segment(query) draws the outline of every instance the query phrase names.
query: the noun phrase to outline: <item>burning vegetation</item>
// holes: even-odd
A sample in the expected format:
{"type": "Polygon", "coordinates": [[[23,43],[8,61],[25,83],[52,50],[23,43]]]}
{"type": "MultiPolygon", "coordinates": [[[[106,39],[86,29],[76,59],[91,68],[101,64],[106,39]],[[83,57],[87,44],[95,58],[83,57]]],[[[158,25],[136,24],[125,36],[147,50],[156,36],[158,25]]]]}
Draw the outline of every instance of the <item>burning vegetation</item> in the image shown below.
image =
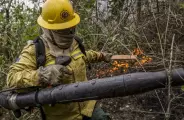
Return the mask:
{"type": "Polygon", "coordinates": [[[114,60],[111,65],[110,67],[103,69],[97,70],[97,72],[96,77],[98,78],[105,75],[111,76],[117,73],[127,73],[129,68],[132,67],[137,67],[142,66],[147,63],[150,63],[152,61],[152,57],[151,59],[150,57],[145,55],[143,50],[139,49],[140,48],[135,48],[132,53],[132,55],[136,55],[137,57],[137,59],[135,60],[114,60]]]}

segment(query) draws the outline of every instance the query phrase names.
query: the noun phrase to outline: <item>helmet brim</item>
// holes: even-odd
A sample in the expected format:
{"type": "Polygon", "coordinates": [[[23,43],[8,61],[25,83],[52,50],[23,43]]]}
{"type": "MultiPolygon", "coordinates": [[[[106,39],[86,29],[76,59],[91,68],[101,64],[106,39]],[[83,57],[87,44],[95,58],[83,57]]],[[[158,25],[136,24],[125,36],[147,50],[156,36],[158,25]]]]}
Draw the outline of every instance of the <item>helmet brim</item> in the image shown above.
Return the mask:
{"type": "Polygon", "coordinates": [[[58,30],[70,28],[77,25],[80,21],[80,18],[78,14],[76,13],[74,13],[74,18],[72,20],[62,23],[54,23],[52,24],[47,22],[43,19],[41,15],[38,17],[37,22],[41,27],[52,30],[58,30]]]}

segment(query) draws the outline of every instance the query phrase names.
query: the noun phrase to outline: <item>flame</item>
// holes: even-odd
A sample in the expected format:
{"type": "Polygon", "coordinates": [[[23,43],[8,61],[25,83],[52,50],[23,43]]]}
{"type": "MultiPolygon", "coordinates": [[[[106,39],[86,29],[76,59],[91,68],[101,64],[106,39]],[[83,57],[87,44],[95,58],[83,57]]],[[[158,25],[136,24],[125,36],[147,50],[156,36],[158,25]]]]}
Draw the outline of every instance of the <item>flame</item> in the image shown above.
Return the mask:
{"type": "Polygon", "coordinates": [[[141,65],[143,65],[147,63],[150,63],[152,60],[153,59],[149,57],[144,55],[143,52],[144,54],[143,50],[140,50],[139,48],[135,48],[137,49],[134,49],[133,54],[139,56],[140,56],[141,59],[139,61],[135,62],[134,66],[138,66],[137,67],[141,65]]]}
{"type": "Polygon", "coordinates": [[[140,59],[140,60],[133,63],[131,62],[133,61],[113,61],[112,66],[107,69],[101,70],[97,70],[97,72],[96,77],[100,77],[106,75],[110,75],[111,77],[114,73],[119,72],[127,73],[128,70],[130,66],[135,66],[137,67],[143,65],[147,63],[150,63],[152,60],[153,59],[149,57],[144,55],[144,53],[143,55],[144,51],[138,48],[135,48],[132,53],[133,55],[137,55],[140,59]]]}
{"type": "Polygon", "coordinates": [[[132,53],[134,55],[142,55],[143,54],[143,50],[139,49],[140,48],[135,48],[132,53]]]}

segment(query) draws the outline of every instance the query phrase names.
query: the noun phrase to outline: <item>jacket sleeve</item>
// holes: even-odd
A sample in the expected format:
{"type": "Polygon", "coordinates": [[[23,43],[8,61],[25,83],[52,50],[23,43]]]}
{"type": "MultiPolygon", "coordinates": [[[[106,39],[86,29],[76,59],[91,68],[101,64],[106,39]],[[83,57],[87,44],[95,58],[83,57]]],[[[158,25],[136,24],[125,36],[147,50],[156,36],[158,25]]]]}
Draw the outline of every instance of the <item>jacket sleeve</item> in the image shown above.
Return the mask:
{"type": "Polygon", "coordinates": [[[38,75],[36,65],[35,50],[33,42],[32,44],[26,46],[21,53],[21,54],[17,60],[14,64],[10,66],[10,69],[7,78],[7,86],[10,87],[23,87],[36,86],[37,84],[38,79],[38,75]]]}
{"type": "Polygon", "coordinates": [[[104,59],[102,53],[91,50],[87,51],[86,52],[85,61],[91,63],[99,62],[104,61],[104,59]]]}

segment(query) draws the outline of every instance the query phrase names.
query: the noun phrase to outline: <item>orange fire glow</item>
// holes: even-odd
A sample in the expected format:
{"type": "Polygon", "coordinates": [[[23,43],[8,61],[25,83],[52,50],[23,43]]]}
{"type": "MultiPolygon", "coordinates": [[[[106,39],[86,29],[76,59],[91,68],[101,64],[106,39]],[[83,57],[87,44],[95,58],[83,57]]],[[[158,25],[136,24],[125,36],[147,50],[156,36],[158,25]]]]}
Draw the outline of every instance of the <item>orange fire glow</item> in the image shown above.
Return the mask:
{"type": "Polygon", "coordinates": [[[132,66],[137,66],[137,67],[141,65],[143,65],[147,63],[150,63],[152,60],[153,59],[149,57],[144,55],[143,52],[144,54],[143,50],[138,49],[140,48],[135,48],[132,53],[133,55],[137,55],[137,56],[139,59],[139,61],[130,61],[132,60],[126,61],[113,61],[112,65],[113,66],[109,68],[104,70],[97,70],[96,78],[97,77],[98,77],[106,75],[112,75],[116,72],[127,73],[129,67],[132,66]]]}

